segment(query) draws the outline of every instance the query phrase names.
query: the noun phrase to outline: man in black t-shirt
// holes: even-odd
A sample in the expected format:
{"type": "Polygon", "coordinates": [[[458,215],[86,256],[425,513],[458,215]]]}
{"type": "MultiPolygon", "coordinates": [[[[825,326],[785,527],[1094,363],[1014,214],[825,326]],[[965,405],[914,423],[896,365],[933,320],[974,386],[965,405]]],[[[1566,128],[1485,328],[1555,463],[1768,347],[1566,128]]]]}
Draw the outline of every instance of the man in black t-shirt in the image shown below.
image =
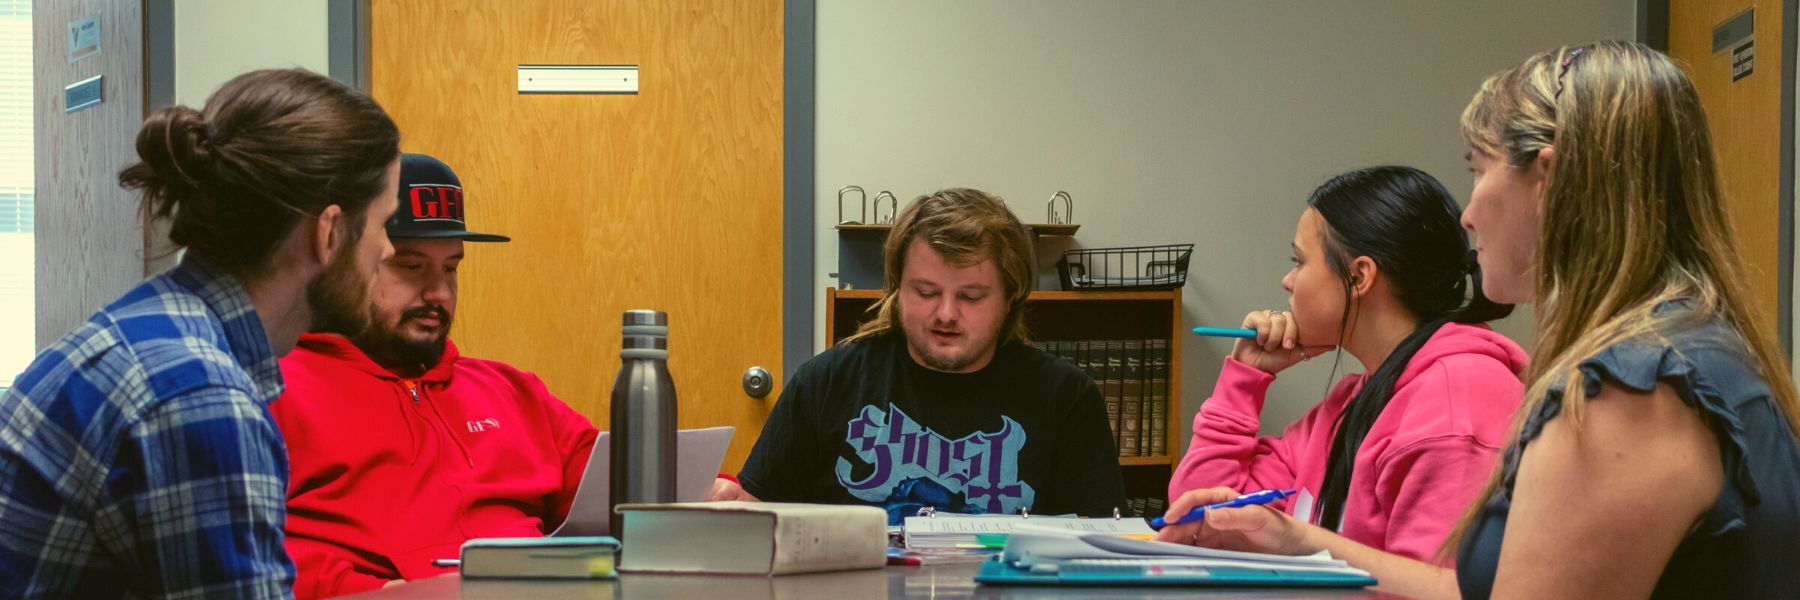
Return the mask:
{"type": "Polygon", "coordinates": [[[1026,343],[1022,309],[1035,279],[1032,251],[1027,231],[998,198],[972,189],[947,189],[919,199],[898,217],[884,245],[886,296],[875,306],[876,316],[849,339],[802,365],[782,393],[736,482],[721,477],[711,499],[870,504],[886,507],[893,525],[926,505],[945,512],[1014,514],[1023,508],[1039,514],[1109,515],[1123,504],[1121,477],[1101,397],[1093,381],[1079,369],[1026,343]]]}

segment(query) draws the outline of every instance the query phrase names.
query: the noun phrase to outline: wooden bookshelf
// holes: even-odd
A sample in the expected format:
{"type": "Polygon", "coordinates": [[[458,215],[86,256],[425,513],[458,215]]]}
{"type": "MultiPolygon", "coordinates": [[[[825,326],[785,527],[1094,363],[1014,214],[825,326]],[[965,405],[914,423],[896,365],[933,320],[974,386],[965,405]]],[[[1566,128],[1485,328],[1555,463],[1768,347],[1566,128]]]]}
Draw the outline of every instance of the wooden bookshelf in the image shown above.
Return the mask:
{"type": "MultiPolygon", "coordinates": [[[[1152,479],[1159,476],[1165,487],[1168,475],[1179,462],[1181,445],[1184,440],[1181,406],[1181,289],[1145,291],[1033,291],[1026,306],[1026,324],[1032,340],[1097,340],[1166,339],[1169,343],[1169,361],[1164,430],[1166,453],[1158,456],[1123,456],[1118,458],[1120,466],[1157,468],[1158,474],[1144,473],[1152,479]]],[[[882,296],[881,290],[842,290],[826,288],[825,342],[830,346],[850,335],[869,317],[869,311],[882,296]]]]}
{"type": "MultiPolygon", "coordinates": [[[[1054,224],[1024,224],[1028,231],[1033,235],[1072,236],[1078,232],[1080,226],[1076,224],[1068,224],[1056,223],[1054,224]]],[[[878,237],[885,237],[892,228],[892,224],[858,224],[842,224],[834,226],[841,234],[855,234],[872,235],[878,237]]]]}
{"type": "MultiPolygon", "coordinates": [[[[1180,456],[1168,456],[1160,455],[1158,456],[1145,456],[1119,457],[1119,461],[1122,466],[1171,466],[1179,463],[1180,456]]],[[[1177,442],[1176,446],[1180,446],[1177,442]]]]}

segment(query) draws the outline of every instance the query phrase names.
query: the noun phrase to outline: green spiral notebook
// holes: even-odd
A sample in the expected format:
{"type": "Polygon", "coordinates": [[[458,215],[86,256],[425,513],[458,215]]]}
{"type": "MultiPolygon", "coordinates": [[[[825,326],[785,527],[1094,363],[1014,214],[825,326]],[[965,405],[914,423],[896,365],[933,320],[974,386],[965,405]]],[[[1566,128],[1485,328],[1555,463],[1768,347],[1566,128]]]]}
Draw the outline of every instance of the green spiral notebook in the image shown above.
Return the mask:
{"type": "Polygon", "coordinates": [[[999,558],[982,564],[975,581],[982,584],[1009,585],[1256,587],[1365,587],[1377,582],[1366,572],[1324,553],[1307,556],[1286,556],[1204,548],[1114,535],[1078,533],[1026,525],[1014,527],[999,558]]]}
{"type": "Polygon", "coordinates": [[[1376,580],[1366,574],[1192,565],[1174,561],[1152,561],[1107,559],[1066,561],[1060,564],[1043,564],[1027,567],[997,559],[983,563],[975,579],[978,583],[992,585],[1081,586],[1183,586],[1206,587],[1332,587],[1352,588],[1376,585],[1376,580]]]}
{"type": "Polygon", "coordinates": [[[461,546],[460,571],[464,578],[567,578],[578,579],[611,578],[616,575],[615,561],[620,547],[619,541],[610,537],[589,537],[481,538],[468,540],[461,546]]]}

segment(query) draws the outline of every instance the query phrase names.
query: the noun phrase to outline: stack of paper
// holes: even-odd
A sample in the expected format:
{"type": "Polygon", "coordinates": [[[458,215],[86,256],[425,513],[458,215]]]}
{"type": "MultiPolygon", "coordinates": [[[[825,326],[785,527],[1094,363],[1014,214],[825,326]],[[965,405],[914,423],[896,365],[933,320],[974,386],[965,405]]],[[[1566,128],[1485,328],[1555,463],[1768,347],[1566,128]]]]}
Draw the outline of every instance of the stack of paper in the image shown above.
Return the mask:
{"type": "Polygon", "coordinates": [[[1033,528],[1076,535],[1091,534],[1126,535],[1147,538],[1155,533],[1142,518],[1089,518],[1004,515],[961,515],[939,514],[931,517],[909,517],[904,520],[904,543],[908,549],[946,548],[1000,547],[1006,544],[1008,535],[1017,528],[1028,526],[1033,528]]]}
{"type": "Polygon", "coordinates": [[[887,565],[912,566],[922,566],[944,564],[977,563],[992,560],[1001,550],[997,548],[993,549],[973,548],[968,549],[956,548],[910,549],[891,546],[888,550],[887,565]]]}
{"type": "Polygon", "coordinates": [[[1283,572],[1311,572],[1367,577],[1368,573],[1333,558],[1326,552],[1304,556],[1289,556],[1214,549],[1112,535],[1073,532],[1063,529],[1038,526],[1034,524],[1014,527],[1005,545],[1001,560],[1019,567],[1061,568],[1091,566],[1155,565],[1162,567],[1239,568],[1283,572]]]}

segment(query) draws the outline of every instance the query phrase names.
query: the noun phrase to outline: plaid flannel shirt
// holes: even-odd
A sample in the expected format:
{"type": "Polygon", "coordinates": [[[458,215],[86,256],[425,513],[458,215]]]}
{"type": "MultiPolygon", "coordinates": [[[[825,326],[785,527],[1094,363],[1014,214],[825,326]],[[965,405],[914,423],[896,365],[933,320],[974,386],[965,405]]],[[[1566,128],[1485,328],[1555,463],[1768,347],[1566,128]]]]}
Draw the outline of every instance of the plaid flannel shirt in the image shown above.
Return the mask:
{"type": "Polygon", "coordinates": [[[174,269],[142,283],[38,355],[0,400],[0,597],[290,597],[294,569],[284,549],[283,526],[288,469],[283,441],[267,409],[283,388],[278,363],[248,294],[238,281],[190,256],[174,269]]]}

